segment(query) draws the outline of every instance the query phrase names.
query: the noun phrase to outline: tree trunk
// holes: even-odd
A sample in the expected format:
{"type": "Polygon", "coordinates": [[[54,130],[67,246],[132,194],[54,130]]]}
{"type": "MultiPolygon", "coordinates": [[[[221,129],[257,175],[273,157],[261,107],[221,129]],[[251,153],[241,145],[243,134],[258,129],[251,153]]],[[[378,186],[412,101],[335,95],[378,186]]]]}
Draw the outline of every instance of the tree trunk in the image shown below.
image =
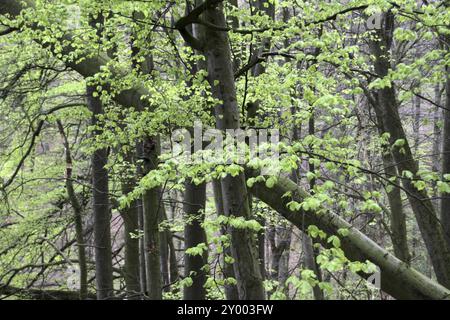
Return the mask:
{"type": "MultiPolygon", "coordinates": [[[[185,214],[185,228],[184,232],[185,246],[185,251],[202,243],[207,244],[206,234],[202,225],[204,221],[204,212],[206,200],[206,184],[195,185],[193,182],[187,182],[185,188],[183,209],[185,214]]],[[[207,278],[207,273],[204,268],[208,261],[208,252],[204,251],[202,255],[190,255],[185,253],[184,260],[185,277],[191,277],[192,281],[192,285],[188,287],[184,287],[183,298],[186,300],[206,300],[206,290],[205,286],[207,278]]]]}
{"type": "MultiPolygon", "coordinates": [[[[148,297],[152,300],[162,300],[162,281],[160,265],[160,246],[159,217],[162,204],[161,199],[161,194],[159,188],[154,188],[145,191],[142,198],[143,208],[144,232],[145,256],[146,263],[147,293],[148,297]]],[[[159,142],[158,138],[148,138],[143,143],[142,150],[142,157],[144,160],[144,174],[148,173],[152,170],[156,169],[158,160],[159,150],[159,142]]]]}
{"type": "Polygon", "coordinates": [[[420,143],[420,134],[421,114],[421,100],[419,97],[415,97],[412,102],[414,106],[414,121],[413,125],[414,137],[414,155],[418,156],[417,155],[417,153],[419,149],[420,143]]]}
{"type": "MultiPolygon", "coordinates": [[[[411,259],[411,257],[408,246],[406,223],[406,215],[403,209],[403,204],[401,196],[400,181],[398,172],[390,148],[388,147],[382,149],[382,160],[385,174],[388,179],[396,178],[392,181],[393,185],[390,185],[391,189],[386,191],[390,210],[390,218],[391,238],[393,245],[395,255],[404,262],[409,263],[411,259]]],[[[377,117],[377,127],[380,135],[387,131],[384,129],[383,120],[381,117],[377,117]]],[[[377,99],[371,100],[371,101],[374,108],[381,108],[377,99]]]]}
{"type": "MultiPolygon", "coordinates": [[[[450,174],[450,66],[446,64],[446,75],[447,75],[445,87],[445,99],[444,122],[443,138],[442,151],[443,160],[442,165],[442,175],[450,174]]],[[[443,193],[441,201],[441,221],[443,226],[445,238],[450,249],[450,193],[443,193]]],[[[450,46],[450,37],[448,35],[444,37],[444,47],[448,54],[450,46]]]]}
{"type": "MultiPolygon", "coordinates": [[[[433,136],[432,159],[432,170],[435,174],[441,172],[441,162],[442,156],[441,158],[442,138],[442,130],[440,124],[442,120],[443,110],[439,107],[441,104],[441,89],[438,83],[435,87],[435,101],[438,106],[435,107],[433,125],[433,136]]],[[[438,191],[434,194],[435,200],[433,201],[436,211],[440,211],[440,200],[438,197],[438,191]]],[[[436,182],[434,182],[433,186],[436,187],[436,182]]]]}
{"type": "Polygon", "coordinates": [[[88,296],[88,272],[84,238],[83,231],[83,223],[82,215],[83,209],[78,199],[74,189],[72,178],[72,173],[73,163],[69,143],[62,124],[59,120],[57,122],[60,134],[63,140],[65,150],[66,166],[66,175],[65,177],[67,193],[74,212],[74,216],[75,230],[78,254],[78,262],[80,274],[79,275],[79,296],[81,300],[85,300],[88,296]]]}
{"type": "Polygon", "coordinates": [[[171,232],[167,231],[168,235],[169,255],[169,260],[170,266],[169,270],[170,274],[170,283],[173,283],[179,279],[178,263],[175,248],[173,241],[173,236],[171,232]]]}
{"type": "MultiPolygon", "coordinates": [[[[287,278],[288,270],[288,262],[289,258],[285,258],[289,256],[289,251],[291,243],[292,226],[282,226],[270,227],[267,231],[267,239],[269,243],[270,247],[271,256],[270,273],[270,279],[275,280],[279,282],[279,287],[285,287],[287,278]]],[[[273,292],[269,292],[270,295],[273,292]]]]}
{"type": "MultiPolygon", "coordinates": [[[[225,132],[225,129],[238,129],[240,126],[235,87],[228,34],[211,28],[205,28],[206,42],[206,53],[208,64],[208,70],[214,97],[222,101],[222,105],[216,106],[216,127],[225,132]]],[[[235,259],[234,268],[238,288],[239,298],[243,300],[263,300],[265,296],[253,231],[243,229],[231,228],[232,252],[235,259]]],[[[248,201],[248,194],[244,174],[241,173],[234,177],[230,175],[221,180],[224,209],[226,216],[250,218],[250,211],[248,201]]],[[[205,12],[205,21],[221,27],[226,26],[222,5],[220,4],[215,7],[209,7],[205,12]]]]}
{"type": "MultiPolygon", "coordinates": [[[[406,216],[403,208],[403,204],[401,196],[401,191],[399,187],[394,186],[387,194],[390,210],[390,218],[391,236],[395,255],[404,262],[409,263],[411,259],[409,251],[407,239],[406,216]]],[[[388,152],[383,154],[383,162],[385,173],[388,178],[399,177],[390,151],[386,151],[388,152]]],[[[398,178],[393,181],[398,186],[400,182],[398,178]]]]}
{"type": "MultiPolygon", "coordinates": [[[[303,236],[303,242],[302,244],[304,252],[305,260],[305,266],[314,272],[318,281],[322,282],[322,274],[316,263],[316,253],[313,246],[313,241],[306,232],[303,236]]],[[[315,135],[315,115],[313,110],[309,120],[308,129],[309,135],[315,135]]],[[[313,287],[313,292],[315,300],[324,300],[324,295],[322,291],[318,285],[313,287]]],[[[314,195],[314,188],[316,182],[314,178],[310,182],[310,193],[314,195]]],[[[313,163],[309,163],[309,171],[315,173],[315,166],[313,163]]],[[[317,47],[315,57],[317,57],[320,51],[317,47]]],[[[294,128],[294,133],[296,131],[294,128]]]]}
{"type": "MultiPolygon", "coordinates": [[[[412,179],[405,177],[403,180],[403,186],[407,194],[410,203],[429,254],[431,258],[438,281],[445,286],[450,287],[450,252],[444,237],[443,230],[437,216],[432,203],[426,191],[416,189],[412,179]]],[[[391,86],[380,89],[375,92],[381,106],[374,109],[378,117],[382,119],[384,128],[390,135],[390,143],[393,147],[393,156],[397,166],[400,176],[405,172],[410,172],[414,178],[421,178],[417,176],[418,168],[418,163],[414,160],[399,114],[395,91],[393,82],[391,86]],[[402,141],[402,147],[395,147],[394,144],[398,141],[402,141]]],[[[383,30],[377,30],[378,41],[370,41],[370,48],[371,52],[375,58],[374,65],[376,74],[382,78],[386,77],[390,68],[390,50],[394,25],[394,19],[392,13],[385,14],[383,30]]]]}
{"type": "MultiPolygon", "coordinates": [[[[322,280],[322,274],[316,262],[316,257],[317,255],[314,249],[313,242],[306,232],[303,235],[303,243],[304,259],[305,267],[310,270],[314,272],[316,276],[318,281],[321,282],[322,280]]],[[[313,290],[314,300],[324,300],[325,298],[323,292],[318,285],[314,285],[313,290]]]]}
{"type": "MultiPolygon", "coordinates": [[[[307,192],[301,189],[292,181],[283,177],[279,177],[278,181],[273,188],[268,189],[264,182],[256,182],[251,189],[252,193],[275,210],[301,230],[305,231],[311,225],[315,225],[329,235],[338,235],[338,229],[347,229],[350,233],[345,237],[341,237],[341,246],[347,258],[353,261],[370,261],[379,267],[381,271],[381,289],[395,298],[400,299],[450,299],[450,291],[444,287],[428,278],[389,253],[336,214],[326,211],[320,214],[310,211],[290,211],[286,205],[292,200],[282,196],[291,191],[295,201],[300,203],[309,196],[307,192]]],[[[369,274],[359,274],[364,277],[369,277],[369,274]]]]}
{"type": "MultiPolygon", "coordinates": [[[[124,273],[127,295],[129,299],[138,299],[141,291],[140,284],[140,268],[139,245],[139,239],[132,236],[139,228],[138,213],[138,202],[136,200],[131,202],[130,206],[121,210],[121,214],[124,224],[124,242],[125,252],[124,273]]],[[[122,181],[122,194],[127,195],[134,190],[135,183],[134,179],[126,179],[126,181],[122,181]]],[[[131,157],[126,157],[130,160],[131,160],[131,157]]]]}
{"type": "MultiPolygon", "coordinates": [[[[170,292],[170,285],[169,256],[169,234],[168,230],[164,229],[164,230],[160,231],[160,256],[161,274],[163,289],[164,292],[170,292]]],[[[163,222],[166,220],[165,215],[166,217],[165,210],[160,210],[160,221],[163,222]]]]}
{"type": "MultiPolygon", "coordinates": [[[[107,148],[102,148],[94,151],[91,161],[92,171],[93,205],[94,227],[95,258],[96,276],[97,298],[100,300],[112,298],[113,294],[112,254],[111,243],[110,217],[109,198],[109,176],[106,167],[108,160],[108,152],[107,148]]],[[[87,86],[87,103],[89,108],[92,113],[92,126],[97,125],[97,116],[103,113],[103,107],[99,98],[94,97],[95,87],[91,86],[87,86]]],[[[93,134],[96,135],[101,134],[97,128],[93,134]]]]}
{"type": "MultiPolygon", "coordinates": [[[[140,286],[141,294],[145,294],[147,291],[147,285],[146,287],[147,281],[146,275],[145,248],[145,244],[144,237],[140,234],[139,241],[139,264],[140,282],[140,286]]],[[[140,232],[143,232],[144,228],[143,209],[142,199],[137,199],[138,213],[138,223],[140,232]]]]}
{"type": "MultiPolygon", "coordinates": [[[[217,215],[224,215],[223,201],[221,185],[220,181],[214,179],[212,182],[216,211],[217,215]]],[[[225,283],[224,288],[225,286],[225,296],[227,300],[238,300],[239,297],[236,285],[225,283]]],[[[235,279],[235,277],[233,265],[223,261],[223,275],[224,279],[231,279],[229,278],[235,279]]],[[[223,250],[223,256],[232,256],[231,248],[226,246],[223,250]]],[[[228,234],[226,227],[222,227],[222,234],[228,234]]]]}
{"type": "Polygon", "coordinates": [[[278,282],[284,286],[284,293],[287,299],[289,296],[289,287],[286,282],[290,274],[289,265],[290,255],[290,251],[292,235],[292,225],[285,227],[284,234],[282,240],[286,244],[286,248],[283,252],[280,259],[279,264],[278,278],[278,282]]]}

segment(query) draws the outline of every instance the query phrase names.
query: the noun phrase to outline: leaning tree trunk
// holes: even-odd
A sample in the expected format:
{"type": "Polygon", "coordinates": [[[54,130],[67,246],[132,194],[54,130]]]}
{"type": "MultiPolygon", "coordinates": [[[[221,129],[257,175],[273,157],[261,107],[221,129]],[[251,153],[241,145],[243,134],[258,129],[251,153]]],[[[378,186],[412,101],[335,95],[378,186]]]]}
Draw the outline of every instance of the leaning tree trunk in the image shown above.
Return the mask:
{"type": "MultiPolygon", "coordinates": [[[[293,200],[300,203],[310,195],[299,187],[294,182],[286,178],[279,177],[277,182],[272,188],[268,188],[264,182],[256,182],[251,189],[252,193],[262,201],[266,203],[301,230],[306,231],[309,225],[314,225],[326,232],[328,236],[335,235],[339,236],[338,229],[347,229],[349,234],[341,239],[341,246],[347,258],[353,261],[370,261],[379,267],[381,272],[381,289],[395,298],[400,299],[450,299],[450,291],[409,266],[388,252],[336,214],[326,211],[319,214],[317,212],[300,210],[292,211],[287,208],[291,198],[282,196],[288,193],[292,194],[293,200]]],[[[363,273],[359,275],[367,278],[372,275],[363,273]]],[[[322,245],[328,246],[327,242],[322,245]]]]}

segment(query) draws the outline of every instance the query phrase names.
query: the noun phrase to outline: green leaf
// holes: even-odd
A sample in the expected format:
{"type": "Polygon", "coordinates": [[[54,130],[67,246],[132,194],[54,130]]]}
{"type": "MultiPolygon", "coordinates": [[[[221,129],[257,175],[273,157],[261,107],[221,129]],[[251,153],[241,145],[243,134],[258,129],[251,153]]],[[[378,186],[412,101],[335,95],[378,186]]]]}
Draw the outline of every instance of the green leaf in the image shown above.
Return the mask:
{"type": "Polygon", "coordinates": [[[270,177],[266,180],[265,186],[269,188],[273,188],[274,186],[277,182],[277,178],[272,176],[270,177]]]}

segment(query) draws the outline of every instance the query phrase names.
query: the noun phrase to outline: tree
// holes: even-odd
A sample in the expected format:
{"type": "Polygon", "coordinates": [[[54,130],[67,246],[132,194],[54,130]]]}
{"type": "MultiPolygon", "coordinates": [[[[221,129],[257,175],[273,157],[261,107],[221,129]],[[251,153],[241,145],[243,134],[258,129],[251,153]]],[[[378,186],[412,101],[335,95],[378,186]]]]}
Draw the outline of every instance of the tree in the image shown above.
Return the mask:
{"type": "Polygon", "coordinates": [[[181,2],[141,1],[121,2],[3,0],[0,7],[0,297],[43,299],[85,299],[97,294],[97,299],[344,299],[385,298],[387,293],[396,299],[449,299],[449,258],[446,197],[450,192],[447,173],[448,104],[440,98],[448,79],[447,16],[444,3],[406,0],[401,3],[381,0],[372,3],[325,1],[254,1],[192,0],[181,2]]]}

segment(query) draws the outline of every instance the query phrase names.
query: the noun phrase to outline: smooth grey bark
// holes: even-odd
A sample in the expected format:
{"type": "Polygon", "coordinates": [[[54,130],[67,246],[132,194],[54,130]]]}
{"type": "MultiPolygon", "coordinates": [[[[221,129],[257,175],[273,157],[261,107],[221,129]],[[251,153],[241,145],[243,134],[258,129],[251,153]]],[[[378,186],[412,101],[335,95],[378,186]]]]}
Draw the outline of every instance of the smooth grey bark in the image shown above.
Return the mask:
{"type": "Polygon", "coordinates": [[[202,255],[192,255],[186,254],[186,250],[202,243],[207,244],[206,234],[202,224],[204,221],[204,212],[206,201],[206,184],[195,185],[193,182],[188,182],[185,186],[183,209],[185,214],[184,245],[185,250],[184,263],[185,277],[190,277],[192,280],[192,285],[188,287],[184,287],[183,296],[185,300],[206,300],[206,290],[205,286],[207,278],[207,273],[204,268],[208,261],[208,252],[204,251],[202,255]]]}
{"type": "MultiPolygon", "coordinates": [[[[145,256],[146,266],[146,276],[147,282],[146,286],[147,292],[147,296],[152,300],[162,300],[162,280],[160,260],[160,241],[159,222],[160,212],[162,204],[161,199],[162,195],[158,187],[145,191],[142,197],[143,208],[145,256]]],[[[156,169],[160,150],[159,138],[153,137],[149,137],[142,143],[141,156],[144,162],[143,169],[145,175],[152,170],[156,169]]]]}
{"type": "MultiPolygon", "coordinates": [[[[307,269],[312,270],[315,274],[319,282],[322,282],[322,274],[318,266],[316,261],[317,253],[315,252],[312,239],[308,235],[307,233],[303,233],[303,239],[302,245],[304,253],[304,264],[307,269]]],[[[313,294],[315,300],[325,300],[324,294],[320,287],[316,284],[313,288],[313,294]]]]}
{"type": "MultiPolygon", "coordinates": [[[[185,185],[183,207],[185,227],[184,228],[184,276],[192,278],[192,285],[183,287],[183,298],[186,300],[206,300],[206,290],[205,286],[207,279],[207,273],[205,267],[208,263],[208,248],[200,255],[191,255],[186,253],[187,249],[195,247],[203,243],[207,243],[206,233],[203,227],[204,217],[204,211],[206,203],[206,183],[196,185],[193,181],[188,179],[185,185]]],[[[196,38],[204,38],[204,27],[192,25],[187,28],[196,38]]],[[[205,61],[198,61],[196,62],[191,62],[191,74],[194,75],[200,71],[206,69],[205,61]]],[[[190,13],[192,9],[188,4],[186,10],[186,16],[190,13]]],[[[194,146],[191,144],[191,152],[195,153],[194,146]]],[[[188,80],[188,85],[192,87],[192,82],[188,80]]],[[[194,129],[190,128],[192,134],[194,129]]],[[[194,2],[198,4],[199,0],[194,2]]]]}
{"type": "Polygon", "coordinates": [[[75,192],[72,177],[72,173],[73,163],[69,143],[62,124],[58,119],[57,123],[60,134],[62,138],[65,151],[66,168],[65,183],[68,196],[74,212],[74,218],[76,239],[78,254],[78,262],[80,274],[79,275],[79,298],[84,301],[88,296],[88,271],[84,237],[83,230],[83,208],[79,201],[75,192]]]}
{"type": "Polygon", "coordinates": [[[175,247],[173,240],[173,235],[171,232],[167,232],[168,234],[169,257],[169,261],[170,265],[169,264],[170,279],[170,283],[173,283],[179,279],[179,275],[178,264],[175,247]]]}
{"type": "MultiPolygon", "coordinates": [[[[219,180],[213,180],[212,182],[216,211],[217,215],[224,215],[224,212],[222,192],[221,184],[219,180]]],[[[227,300],[238,300],[239,297],[236,285],[227,283],[224,285],[225,291],[225,296],[227,300]]],[[[223,261],[223,276],[225,280],[230,278],[235,279],[234,270],[233,265],[223,261]]],[[[223,252],[224,257],[227,256],[232,256],[231,249],[230,247],[224,247],[223,252]]],[[[221,234],[228,234],[227,227],[222,227],[221,234]]]]}
{"type": "MultiPolygon", "coordinates": [[[[368,259],[374,262],[379,261],[382,275],[382,289],[398,299],[413,298],[419,299],[424,298],[439,299],[448,297],[449,291],[432,281],[394,257],[379,247],[357,230],[352,230],[351,237],[347,237],[343,247],[348,256],[361,261],[368,259]]],[[[262,185],[256,185],[254,190],[260,186],[259,198],[275,208],[279,208],[280,213],[298,226],[302,226],[300,219],[303,215],[297,212],[293,216],[286,208],[282,196],[291,187],[295,190],[299,190],[292,181],[290,186],[279,188],[280,182],[275,186],[276,193],[262,185]]],[[[67,63],[67,65],[86,77],[98,73],[101,67],[105,67],[109,59],[103,54],[99,54],[76,63],[67,63]]],[[[141,97],[149,94],[142,85],[137,86],[124,91],[114,97],[115,101],[126,106],[132,106],[138,108],[141,104],[141,97]]],[[[327,226],[333,230],[338,226],[350,226],[344,221],[335,215],[320,217],[314,214],[311,218],[312,224],[316,224],[323,229],[327,226]],[[329,218],[330,225],[325,218],[329,218]],[[317,220],[322,223],[317,224],[317,220]]],[[[14,16],[19,14],[22,9],[22,3],[17,0],[4,0],[0,5],[0,14],[10,13],[14,16]]],[[[126,74],[126,70],[111,69],[113,76],[118,76],[126,74]]],[[[72,47],[63,47],[63,54],[71,53],[72,47]]],[[[66,34],[65,39],[70,42],[70,34],[66,34]]],[[[34,2],[26,0],[26,4],[34,2]]]]}
{"type": "Polygon", "coordinates": [[[293,226],[291,225],[287,227],[286,228],[285,233],[283,239],[283,241],[287,244],[286,246],[286,250],[284,250],[281,256],[279,261],[278,282],[284,285],[284,293],[287,298],[289,297],[289,286],[285,285],[290,275],[289,260],[290,262],[290,245],[292,240],[292,236],[293,226]]]}
{"type": "MultiPolygon", "coordinates": [[[[426,190],[419,190],[414,187],[413,180],[405,177],[402,181],[403,186],[417,221],[419,228],[432,262],[435,273],[439,282],[447,287],[450,287],[450,253],[449,248],[445,240],[442,227],[426,190]]],[[[390,87],[386,87],[375,91],[375,94],[379,101],[380,107],[374,108],[378,118],[382,119],[384,128],[390,135],[389,143],[393,146],[396,141],[402,140],[405,144],[400,148],[394,147],[392,151],[394,159],[396,163],[398,171],[401,175],[406,171],[412,172],[413,178],[418,178],[418,163],[414,160],[409,143],[403,128],[398,109],[398,104],[394,85],[392,82],[390,87]]],[[[382,78],[386,77],[390,68],[390,51],[394,26],[394,18],[391,12],[384,15],[382,29],[374,31],[378,39],[370,42],[370,51],[375,58],[373,63],[376,74],[382,78]]]]}
{"type": "MultiPolygon", "coordinates": [[[[408,245],[406,222],[406,215],[403,208],[403,203],[401,194],[399,174],[391,151],[389,147],[384,147],[382,150],[382,159],[384,171],[388,179],[393,179],[391,186],[390,184],[391,190],[386,190],[390,211],[390,235],[396,257],[407,263],[411,261],[411,256],[408,245]]],[[[387,131],[384,128],[383,120],[378,113],[377,120],[377,128],[380,135],[387,131]]],[[[374,108],[382,109],[377,98],[368,97],[370,102],[374,108]]]]}
{"type": "MultiPolygon", "coordinates": [[[[265,280],[267,275],[266,274],[266,253],[265,248],[266,238],[265,231],[266,225],[266,221],[264,216],[259,215],[255,217],[255,219],[262,227],[261,231],[257,232],[257,240],[258,258],[261,275],[262,279],[265,280]]],[[[249,200],[250,212],[254,211],[253,210],[252,208],[253,198],[249,192],[249,200]]]]}
{"type": "MultiPolygon", "coordinates": [[[[168,262],[169,280],[169,284],[172,284],[176,282],[179,278],[178,262],[177,260],[176,251],[174,243],[174,238],[173,234],[170,230],[166,229],[165,228],[164,232],[168,249],[168,262]]],[[[161,211],[162,216],[161,220],[164,221],[168,220],[168,216],[165,208],[164,206],[164,210],[161,211]]],[[[175,210],[173,207],[170,209],[175,210]]]]}
{"type": "MultiPolygon", "coordinates": [[[[409,250],[407,238],[406,219],[406,215],[403,209],[403,204],[401,196],[401,191],[399,187],[393,186],[391,190],[387,194],[390,210],[390,225],[391,237],[395,255],[404,262],[409,263],[411,259],[411,256],[409,250]]],[[[382,155],[385,173],[389,178],[396,177],[398,177],[398,175],[394,160],[392,158],[390,151],[388,151],[382,155]]],[[[401,182],[396,178],[393,182],[397,185],[401,182]]]]}
{"type": "MultiPolygon", "coordinates": [[[[250,63],[258,62],[251,69],[251,73],[253,77],[257,77],[265,73],[265,67],[261,60],[261,55],[265,52],[269,51],[271,46],[271,40],[272,39],[268,38],[263,39],[261,45],[253,53],[250,59],[250,63]]],[[[275,8],[274,4],[270,1],[266,0],[255,0],[254,3],[254,14],[264,14],[271,18],[271,19],[275,20],[275,8]]],[[[247,120],[250,126],[255,126],[259,108],[260,108],[260,101],[257,100],[247,104],[247,120]]]]}
{"type": "MultiPolygon", "coordinates": [[[[313,246],[313,242],[308,234],[304,234],[302,246],[304,251],[304,261],[306,267],[314,272],[319,282],[323,281],[322,280],[322,274],[316,262],[316,253],[313,246]]],[[[315,135],[315,115],[313,110],[308,124],[308,131],[309,135],[315,135]]],[[[315,300],[324,300],[324,294],[318,285],[313,287],[313,293],[315,300]]],[[[310,193],[314,193],[315,182],[316,183],[315,179],[311,179],[310,184],[310,193]]],[[[313,163],[309,163],[309,172],[315,172],[315,166],[313,163]]],[[[316,48],[316,58],[321,50],[316,48]]]]}
{"type": "MultiPolygon", "coordinates": [[[[341,237],[341,246],[347,258],[353,261],[370,261],[379,267],[381,271],[381,289],[395,298],[400,299],[450,299],[450,291],[409,266],[388,252],[336,214],[329,212],[318,213],[310,211],[290,211],[286,205],[292,200],[282,196],[290,191],[294,200],[300,203],[309,196],[307,192],[298,187],[294,182],[286,178],[280,177],[273,188],[267,188],[264,182],[255,183],[250,190],[258,198],[270,206],[285,218],[301,230],[305,231],[311,225],[315,225],[329,235],[338,235],[338,229],[349,229],[349,234],[345,237],[341,237]]],[[[371,276],[366,274],[359,274],[364,277],[371,276]]]]}
{"type": "MultiPolygon", "coordinates": [[[[169,229],[165,228],[164,230],[160,231],[160,239],[161,261],[161,268],[162,278],[164,286],[164,291],[168,293],[171,289],[171,285],[175,283],[179,278],[178,264],[177,261],[176,252],[173,241],[173,234],[169,229]]],[[[162,205],[162,210],[160,210],[160,218],[161,222],[168,220],[166,209],[164,205],[162,205]]]]}
{"type": "MultiPolygon", "coordinates": [[[[442,153],[443,160],[442,165],[442,175],[450,174],[450,66],[446,65],[446,70],[445,97],[444,124],[443,134],[442,153]]],[[[450,247],[450,194],[444,192],[441,196],[441,216],[440,214],[442,225],[443,225],[444,233],[448,247],[450,247]]],[[[446,35],[443,39],[444,44],[443,46],[447,53],[449,52],[450,44],[450,36],[446,35]]],[[[448,10],[448,4],[446,7],[448,10]]]]}
{"type": "MultiPolygon", "coordinates": [[[[240,127],[239,112],[237,104],[236,94],[228,33],[218,31],[211,28],[205,28],[205,53],[208,64],[207,68],[214,97],[222,101],[221,105],[216,106],[216,127],[221,130],[230,129],[236,129],[240,127]]],[[[265,296],[254,235],[250,230],[231,228],[231,250],[235,260],[234,268],[240,300],[264,300],[265,296]]],[[[242,217],[249,220],[251,215],[248,200],[248,194],[244,174],[241,173],[234,177],[229,175],[221,180],[222,193],[225,215],[233,217],[242,217]]],[[[222,4],[206,8],[204,15],[205,21],[221,27],[226,27],[222,4]]]]}
{"type": "MultiPolygon", "coordinates": [[[[439,105],[435,107],[434,113],[433,126],[433,133],[432,160],[432,171],[436,173],[441,173],[441,162],[442,134],[441,123],[443,114],[442,109],[438,106],[440,106],[442,101],[441,97],[442,95],[439,83],[437,84],[434,91],[435,93],[435,103],[439,105]]],[[[437,192],[434,194],[435,198],[433,202],[436,210],[440,212],[440,199],[437,197],[437,192]]],[[[436,183],[433,184],[436,186],[436,183]]]]}
{"type": "MultiPolygon", "coordinates": [[[[160,233],[160,256],[161,274],[161,278],[164,292],[170,292],[170,285],[169,256],[169,245],[168,240],[169,242],[168,236],[169,238],[168,230],[161,230],[160,233]]],[[[160,221],[164,223],[165,215],[161,209],[160,211],[160,221]]]]}
{"type": "MultiPolygon", "coordinates": [[[[147,281],[146,272],[145,249],[145,244],[144,237],[141,235],[139,238],[139,264],[140,282],[140,286],[141,294],[145,294],[147,291],[147,281]]],[[[144,229],[144,225],[143,208],[142,199],[137,199],[138,217],[138,223],[139,229],[142,233],[144,229]]]]}
{"type": "MultiPolygon", "coordinates": [[[[285,288],[285,293],[287,293],[289,287],[285,286],[288,275],[289,269],[288,271],[289,252],[291,243],[292,229],[291,225],[287,226],[281,225],[280,226],[270,227],[267,230],[267,237],[266,237],[270,247],[270,262],[269,277],[271,280],[275,280],[279,282],[279,286],[285,288]]],[[[269,296],[270,294],[273,292],[269,292],[269,296]]]]}
{"type": "MultiPolygon", "coordinates": [[[[130,206],[120,210],[120,213],[124,223],[124,237],[125,257],[123,270],[126,287],[126,292],[128,299],[135,299],[139,298],[141,292],[140,275],[139,239],[137,237],[133,237],[132,234],[136,234],[137,230],[139,230],[139,218],[138,203],[136,199],[130,203],[130,206]]],[[[126,177],[122,182],[122,192],[125,196],[132,192],[135,186],[135,179],[126,177]]],[[[129,163],[131,163],[132,158],[128,154],[126,157],[129,163]]]]}
{"type": "Polygon", "coordinates": [[[417,155],[417,151],[419,150],[420,142],[420,134],[421,114],[421,101],[420,97],[415,97],[412,102],[414,106],[414,120],[413,124],[414,138],[414,154],[417,155]]]}
{"type": "MultiPolygon", "coordinates": [[[[95,258],[97,298],[100,300],[112,298],[114,293],[113,288],[112,255],[110,221],[111,215],[109,203],[109,175],[106,167],[108,160],[108,148],[96,149],[91,157],[92,175],[93,203],[94,230],[95,258]]],[[[92,125],[96,126],[98,122],[96,118],[104,112],[102,104],[98,97],[94,97],[95,87],[88,85],[86,90],[87,96],[87,104],[92,114],[92,125]]],[[[94,136],[101,133],[98,128],[93,131],[94,136]]]]}
{"type": "MultiPolygon", "coordinates": [[[[253,77],[257,77],[265,73],[265,67],[261,62],[261,55],[265,52],[269,50],[271,45],[270,38],[265,38],[257,49],[251,54],[250,63],[256,63],[250,70],[253,77]]],[[[268,16],[274,20],[275,18],[275,7],[273,2],[266,0],[256,0],[251,4],[254,8],[254,14],[263,14],[268,16]]],[[[262,279],[266,279],[265,244],[266,240],[265,237],[265,232],[258,232],[258,258],[262,279]]],[[[257,100],[247,104],[247,120],[250,127],[256,127],[256,123],[257,113],[260,107],[260,101],[257,100]]],[[[265,222],[265,218],[262,216],[257,216],[256,219],[264,228],[265,222]]],[[[239,24],[238,19],[233,19],[232,24],[233,28],[238,28],[239,24]]],[[[250,212],[252,212],[252,197],[249,193],[248,198],[250,212]]],[[[236,67],[239,61],[235,60],[233,64],[233,72],[235,72],[237,68],[236,67]]],[[[233,6],[238,7],[238,1],[230,1],[233,6]]]]}

